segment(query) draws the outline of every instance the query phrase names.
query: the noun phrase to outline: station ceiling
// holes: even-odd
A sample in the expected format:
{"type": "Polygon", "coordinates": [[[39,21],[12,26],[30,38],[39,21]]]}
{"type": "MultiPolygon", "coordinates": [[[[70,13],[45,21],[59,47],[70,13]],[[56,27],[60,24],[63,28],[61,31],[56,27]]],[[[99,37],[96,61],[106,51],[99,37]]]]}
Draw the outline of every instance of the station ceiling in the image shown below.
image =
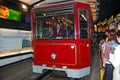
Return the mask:
{"type": "MultiPolygon", "coordinates": [[[[120,14],[120,0],[78,0],[76,1],[87,2],[89,4],[90,4],[92,15],[92,17],[94,22],[103,21],[103,20],[108,19],[112,16],[114,16],[118,14],[119,12],[120,14]]],[[[71,1],[69,0],[18,0],[21,1],[33,6],[33,5],[37,5],[42,2],[46,2],[44,1],[48,2],[50,2],[54,1],[52,2],[57,1],[71,1]]]]}
{"type": "MultiPolygon", "coordinates": [[[[100,5],[100,2],[96,0],[78,0],[76,1],[87,2],[89,4],[90,4],[92,15],[93,21],[96,21],[98,19],[99,15],[99,10],[100,10],[98,6],[100,5]]],[[[20,1],[28,4],[34,6],[34,5],[38,5],[39,3],[47,1],[46,2],[54,1],[53,2],[55,1],[52,0],[18,0],[20,1]]],[[[70,1],[68,0],[55,0],[58,1],[70,1]]]]}

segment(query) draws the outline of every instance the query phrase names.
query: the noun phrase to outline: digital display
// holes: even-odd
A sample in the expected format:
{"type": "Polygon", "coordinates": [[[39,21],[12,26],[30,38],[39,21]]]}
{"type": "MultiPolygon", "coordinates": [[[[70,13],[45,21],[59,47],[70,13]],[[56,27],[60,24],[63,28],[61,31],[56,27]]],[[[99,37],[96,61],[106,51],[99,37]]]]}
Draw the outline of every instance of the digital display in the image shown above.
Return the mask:
{"type": "Polygon", "coordinates": [[[21,14],[22,16],[21,12],[13,10],[13,9],[8,8],[4,6],[1,6],[0,4],[0,18],[6,19],[10,20],[21,21],[21,14]]]}

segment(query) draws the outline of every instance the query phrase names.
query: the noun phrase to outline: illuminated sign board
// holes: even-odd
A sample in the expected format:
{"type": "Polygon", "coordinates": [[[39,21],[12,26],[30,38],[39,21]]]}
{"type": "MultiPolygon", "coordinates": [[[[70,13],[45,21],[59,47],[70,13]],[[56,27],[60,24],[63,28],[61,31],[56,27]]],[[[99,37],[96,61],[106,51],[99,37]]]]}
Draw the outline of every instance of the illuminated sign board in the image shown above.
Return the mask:
{"type": "Polygon", "coordinates": [[[4,6],[1,6],[0,4],[0,18],[6,19],[10,20],[21,21],[21,14],[22,16],[21,12],[13,10],[13,9],[8,8],[4,6]]]}

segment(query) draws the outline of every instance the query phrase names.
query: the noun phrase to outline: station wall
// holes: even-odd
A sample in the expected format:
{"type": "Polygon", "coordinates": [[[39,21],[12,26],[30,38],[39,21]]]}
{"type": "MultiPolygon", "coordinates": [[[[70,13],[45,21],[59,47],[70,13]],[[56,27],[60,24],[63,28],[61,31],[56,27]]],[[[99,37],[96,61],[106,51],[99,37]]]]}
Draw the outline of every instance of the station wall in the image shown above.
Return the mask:
{"type": "Polygon", "coordinates": [[[0,28],[0,52],[3,52],[8,51],[21,49],[26,47],[30,47],[31,45],[31,31],[20,30],[10,29],[0,28]]]}

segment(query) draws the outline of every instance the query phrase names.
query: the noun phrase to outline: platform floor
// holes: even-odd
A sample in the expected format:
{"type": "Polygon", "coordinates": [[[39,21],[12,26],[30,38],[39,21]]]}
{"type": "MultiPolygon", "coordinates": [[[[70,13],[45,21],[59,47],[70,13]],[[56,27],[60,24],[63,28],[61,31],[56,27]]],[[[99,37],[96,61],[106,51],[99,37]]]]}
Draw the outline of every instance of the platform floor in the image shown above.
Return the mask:
{"type": "MultiPolygon", "coordinates": [[[[36,74],[32,72],[32,65],[33,59],[26,59],[26,60],[16,63],[5,66],[0,68],[0,80],[33,80],[39,76],[39,74],[36,74]],[[31,76],[29,78],[25,76],[31,76]]],[[[100,80],[100,57],[98,53],[98,50],[94,49],[92,51],[92,65],[90,79],[88,80],[100,80]]]]}
{"type": "Polygon", "coordinates": [[[92,55],[92,64],[91,73],[90,80],[100,80],[100,56],[98,50],[94,49],[92,55]]]}

